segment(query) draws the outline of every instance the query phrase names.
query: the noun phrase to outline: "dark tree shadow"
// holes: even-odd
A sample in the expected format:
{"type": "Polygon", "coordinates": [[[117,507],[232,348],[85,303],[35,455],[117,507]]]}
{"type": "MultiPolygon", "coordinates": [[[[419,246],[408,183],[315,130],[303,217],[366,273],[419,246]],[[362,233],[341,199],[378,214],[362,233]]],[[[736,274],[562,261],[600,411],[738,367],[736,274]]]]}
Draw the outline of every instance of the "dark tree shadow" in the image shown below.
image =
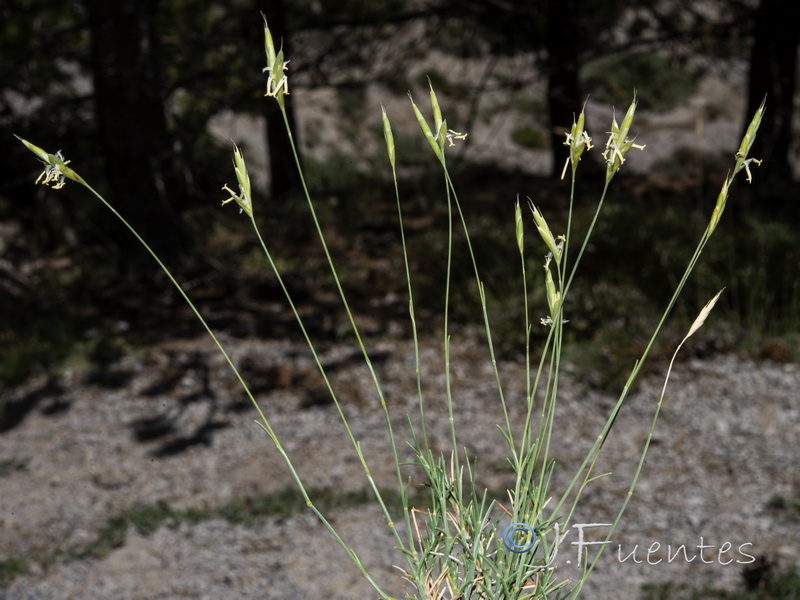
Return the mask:
{"type": "Polygon", "coordinates": [[[177,395],[176,402],[171,402],[171,407],[160,414],[137,420],[131,425],[135,441],[142,443],[164,438],[163,442],[151,452],[153,456],[161,458],[179,454],[196,445],[210,446],[213,441],[213,432],[228,427],[228,422],[219,418],[220,408],[218,398],[211,385],[207,353],[201,352],[186,353],[171,353],[169,359],[170,363],[166,368],[163,376],[142,393],[147,396],[177,395]],[[184,433],[181,421],[187,410],[198,403],[207,404],[204,421],[184,433]],[[181,393],[188,376],[192,380],[187,391],[181,393]]]}
{"type": "Polygon", "coordinates": [[[72,405],[58,376],[52,374],[42,386],[18,399],[7,401],[0,406],[0,433],[11,430],[20,425],[27,417],[33,411],[43,403],[42,412],[47,415],[53,415],[66,410],[72,405]]]}

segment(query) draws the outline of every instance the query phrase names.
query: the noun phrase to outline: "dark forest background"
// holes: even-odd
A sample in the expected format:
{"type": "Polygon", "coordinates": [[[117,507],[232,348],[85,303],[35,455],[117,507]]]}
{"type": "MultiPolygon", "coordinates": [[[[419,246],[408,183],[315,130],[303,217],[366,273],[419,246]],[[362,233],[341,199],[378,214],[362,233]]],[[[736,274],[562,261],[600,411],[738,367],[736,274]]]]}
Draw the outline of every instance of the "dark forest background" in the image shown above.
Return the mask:
{"type": "MultiPolygon", "coordinates": [[[[546,90],[537,118],[542,127],[514,141],[551,150],[553,174],[532,176],[487,164],[454,163],[468,205],[482,222],[475,240],[498,315],[515,317],[517,271],[511,250],[511,207],[517,191],[533,190],[562,200],[567,188],[557,182],[566,154],[562,137],[587,95],[625,110],[635,87],[645,109],[666,110],[687,99],[707,69],[747,64],[747,111],[741,115],[741,131],[766,95],[768,106],[752,156],[763,159],[751,186],[738,185],[715,251],[711,249],[681,310],[688,315],[724,285],[730,290],[712,349],[745,348],[772,360],[796,360],[796,333],[800,328],[799,251],[795,233],[800,217],[792,165],[797,160],[796,83],[800,20],[786,17],[795,9],[793,0],[535,0],[359,0],[233,1],[163,0],[6,0],[0,8],[0,271],[0,381],[8,385],[78,354],[94,362],[111,360],[128,345],[199,332],[137,244],[81,187],[71,184],[59,192],[33,185],[40,167],[14,137],[15,133],[52,152],[62,149],[75,168],[119,209],[179,274],[213,316],[212,323],[234,335],[290,335],[291,327],[259,316],[264,305],[279,298],[234,210],[220,208],[222,183],[232,183],[231,144],[211,136],[209,124],[225,110],[258,118],[269,157],[269,188],[262,190],[264,228],[288,258],[282,263],[296,292],[315,305],[318,336],[337,337],[335,309],[321,300],[325,290],[298,194],[298,180],[276,104],[264,98],[262,11],[290,60],[291,102],[316,89],[333,90],[347,123],[368,120],[379,140],[379,119],[358,104],[368,86],[379,85],[396,94],[421,88],[413,65],[433,52],[469,60],[489,59],[483,76],[473,81],[451,80],[446,73],[430,73],[438,91],[458,100],[462,122],[481,117],[474,110],[488,89],[506,91],[511,103],[519,90],[543,83],[546,90]],[[529,66],[512,79],[494,73],[491,58],[516,57],[529,66]]],[[[587,259],[598,280],[577,291],[573,313],[584,364],[599,359],[616,337],[646,328],[638,316],[660,306],[673,276],[701,232],[730,160],[685,154],[675,160],[692,167],[673,173],[668,187],[638,175],[619,187],[619,211],[611,210],[587,259]],[[632,267],[626,278],[618,273],[620,262],[632,267]]],[[[364,310],[377,314],[370,299],[399,288],[400,269],[381,261],[397,239],[388,169],[345,173],[353,161],[340,156],[323,163],[308,160],[309,174],[342,259],[353,269],[349,285],[364,310]]],[[[418,254],[438,251],[442,236],[428,233],[441,215],[433,200],[441,189],[438,177],[422,167],[407,170],[403,183],[418,254]]],[[[378,310],[374,335],[405,315],[404,303],[378,310]]],[[[421,273],[421,296],[435,314],[437,271],[421,273]]],[[[469,320],[471,301],[466,299],[460,315],[469,320]]],[[[591,188],[593,166],[587,161],[584,171],[591,188]]],[[[530,272],[535,272],[541,257],[532,257],[530,272]]],[[[604,144],[602,132],[594,132],[596,145],[604,144]]]]}

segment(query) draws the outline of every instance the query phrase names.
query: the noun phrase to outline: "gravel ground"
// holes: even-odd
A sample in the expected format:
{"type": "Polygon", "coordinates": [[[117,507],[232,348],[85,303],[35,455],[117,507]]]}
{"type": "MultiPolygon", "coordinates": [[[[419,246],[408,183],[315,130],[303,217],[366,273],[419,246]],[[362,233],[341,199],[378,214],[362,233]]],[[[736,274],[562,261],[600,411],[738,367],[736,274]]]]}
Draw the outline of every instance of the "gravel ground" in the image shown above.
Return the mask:
{"type": "MultiPolygon", "coordinates": [[[[1,434],[0,464],[12,465],[0,480],[0,558],[28,557],[30,570],[0,592],[2,599],[303,598],[355,599],[376,597],[339,547],[308,511],[300,511],[253,526],[235,525],[221,519],[202,521],[169,520],[145,536],[130,527],[118,546],[100,555],[79,556],[110,518],[127,508],[167,503],[176,510],[215,508],[241,497],[278,492],[291,484],[290,473],[253,419],[255,415],[208,341],[204,339],[169,343],[115,363],[101,373],[75,372],[35,379],[3,395],[19,423],[1,434]]],[[[758,364],[729,355],[677,364],[640,484],[611,546],[591,577],[582,597],[600,599],[639,598],[641,584],[652,582],[708,583],[727,590],[740,589],[750,556],[784,567],[798,563],[800,524],[796,516],[767,506],[773,496],[800,499],[800,402],[800,370],[796,365],[758,364]],[[664,550],[682,545],[697,558],[668,560],[664,550]]],[[[271,422],[308,486],[343,491],[365,489],[365,480],[307,352],[290,342],[229,340],[235,360],[244,367],[271,422]]],[[[501,416],[487,352],[472,341],[453,342],[453,387],[461,445],[479,457],[479,478],[489,489],[504,489],[510,482],[497,423],[501,416]]],[[[589,488],[575,514],[575,523],[609,523],[614,519],[645,438],[662,383],[658,374],[643,380],[618,418],[597,472],[613,473],[589,488]]],[[[392,486],[393,477],[383,418],[362,363],[350,349],[331,346],[322,356],[379,485],[392,486]]],[[[616,397],[564,378],[556,424],[554,455],[560,464],[553,490],[562,490],[599,431],[616,397]]],[[[370,505],[332,509],[331,522],[363,560],[373,577],[393,595],[404,594],[399,571],[391,566],[402,561],[378,512],[370,505]]],[[[415,414],[412,348],[388,340],[375,347],[375,361],[398,436],[407,433],[405,414],[415,414]]],[[[437,449],[448,450],[447,416],[443,401],[443,367],[437,341],[422,346],[430,434],[437,449]]],[[[499,364],[514,423],[522,413],[524,371],[520,362],[499,364]]],[[[574,577],[576,554],[565,542],[558,577],[574,577]]],[[[605,532],[587,529],[587,541],[605,532]]],[[[578,539],[573,529],[566,541],[578,539]]]]}

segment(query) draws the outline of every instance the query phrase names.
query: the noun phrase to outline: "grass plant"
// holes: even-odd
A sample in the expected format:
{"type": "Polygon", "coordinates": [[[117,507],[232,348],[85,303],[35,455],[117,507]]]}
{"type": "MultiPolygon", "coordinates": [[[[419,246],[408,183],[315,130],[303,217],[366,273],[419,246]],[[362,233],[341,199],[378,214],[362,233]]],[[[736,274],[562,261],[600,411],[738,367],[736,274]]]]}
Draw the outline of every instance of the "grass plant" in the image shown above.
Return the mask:
{"type": "MultiPolygon", "coordinates": [[[[734,178],[743,170],[750,181],[752,164],[760,162],[748,155],[765,107],[756,112],[721,188],[706,227],[655,328],[640,353],[597,439],[565,489],[554,489],[556,438],[555,414],[568,319],[564,307],[601,214],[609,187],[633,149],[644,150],[631,134],[637,106],[635,96],[620,123],[614,117],[603,155],[606,165],[604,186],[586,231],[575,231],[572,218],[577,173],[583,153],[593,148],[582,110],[565,136],[568,153],[562,178],[569,174],[570,206],[564,228],[555,230],[532,200],[514,207],[514,234],[520,260],[520,291],[526,360],[525,416],[521,424],[511,419],[497,362],[485,286],[475,256],[467,220],[447,164],[447,149],[468,136],[449,128],[433,87],[429,81],[429,106],[424,111],[411,97],[411,109],[441,171],[442,191],[447,212],[446,259],[441,340],[449,431],[448,450],[435,453],[429,431],[420,365],[420,334],[417,329],[413,276],[405,234],[394,137],[389,117],[384,109],[382,119],[386,148],[393,179],[407,288],[408,311],[416,360],[417,415],[409,416],[410,440],[401,439],[394,432],[389,406],[331,254],[300,163],[285,109],[285,98],[289,93],[288,63],[264,21],[267,100],[276,102],[284,119],[299,172],[307,208],[356,345],[367,368],[385,424],[401,508],[375,481],[364,453],[281,274],[279,263],[259,230],[251,183],[243,153],[234,143],[233,153],[236,187],[223,186],[229,196],[222,204],[233,203],[250,223],[268,264],[304,337],[341,420],[347,440],[362,469],[372,498],[381,510],[400,555],[407,599],[446,599],[576,598],[596,565],[603,547],[593,557],[585,556],[583,575],[573,581],[559,577],[558,551],[584,492],[601,476],[594,470],[607,438],[631,388],[679,296],[722,217],[734,178]],[[500,497],[479,486],[475,457],[462,450],[451,383],[450,350],[451,289],[455,239],[465,242],[476,295],[480,302],[487,352],[494,369],[500,430],[508,446],[508,458],[516,483],[500,497]],[[535,254],[543,257],[543,272],[528,273],[526,222],[532,221],[538,238],[535,254]],[[545,290],[546,314],[537,314],[528,301],[535,287],[545,290]],[[424,510],[414,506],[411,491],[421,484],[429,490],[424,510]],[[531,349],[533,327],[547,331],[543,348],[531,349]],[[414,459],[403,460],[409,448],[414,459]]],[[[70,165],[60,152],[52,154],[21,140],[46,166],[37,182],[62,188],[68,179],[87,187],[138,239],[190,307],[225,359],[258,413],[257,423],[278,450],[304,503],[332,535],[379,598],[392,599],[333,526],[281,443],[281,433],[274,430],[224,346],[166,265],[105,198],[96,192],[70,165]]],[[[672,366],[671,362],[635,472],[606,540],[611,538],[635,490],[655,427],[672,366]]],[[[683,340],[698,331],[720,294],[704,307],[683,340]]]]}

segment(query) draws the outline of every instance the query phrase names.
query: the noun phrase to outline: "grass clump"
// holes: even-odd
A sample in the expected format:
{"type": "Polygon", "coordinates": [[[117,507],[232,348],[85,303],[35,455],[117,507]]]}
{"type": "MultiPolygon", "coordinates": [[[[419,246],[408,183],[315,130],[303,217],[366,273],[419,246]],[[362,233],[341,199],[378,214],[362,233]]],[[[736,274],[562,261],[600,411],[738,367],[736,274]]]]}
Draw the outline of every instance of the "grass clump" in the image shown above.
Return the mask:
{"type": "MultiPolygon", "coordinates": [[[[227,200],[250,223],[265,260],[304,338],[338,414],[345,439],[363,472],[367,493],[347,501],[370,499],[379,507],[398,551],[408,599],[479,598],[488,599],[577,597],[599,559],[604,545],[591,557],[586,554],[584,572],[571,581],[560,576],[557,550],[573,523],[582,495],[604,476],[593,471],[613,425],[704,250],[720,223],[734,179],[744,170],[749,181],[758,160],[748,156],[765,107],[757,110],[713,205],[707,208],[703,229],[693,232],[694,250],[687,252],[684,264],[667,287],[661,315],[640,338],[632,369],[621,379],[623,388],[584,460],[562,490],[553,485],[559,439],[556,418],[562,362],[572,334],[570,309],[584,255],[595,235],[611,185],[632,150],[645,150],[632,132],[638,102],[635,96],[620,122],[613,118],[603,153],[605,176],[601,193],[581,224],[575,218],[576,181],[582,155],[594,147],[581,109],[565,139],[568,153],[561,178],[569,176],[569,207],[565,222],[557,222],[532,201],[515,203],[508,234],[518,262],[520,352],[525,356],[525,391],[522,415],[512,415],[497,363],[496,338],[480,257],[492,252],[473,236],[447,161],[449,148],[467,139],[467,134],[449,126],[430,80],[422,108],[410,94],[411,110],[440,174],[444,214],[441,247],[443,261],[440,339],[444,368],[444,405],[448,418],[447,440],[430,439],[430,399],[425,397],[420,365],[419,299],[416,294],[397,173],[398,159],[390,118],[384,110],[382,124],[396,205],[409,324],[417,363],[409,375],[416,384],[417,410],[407,417],[410,440],[397,436],[386,397],[331,253],[318,210],[292,144],[311,227],[327,266],[330,283],[341,303],[348,334],[363,359],[375,396],[375,407],[384,420],[396,487],[390,494],[375,481],[368,463],[281,271],[280,262],[261,233],[256,216],[264,208],[255,202],[243,151],[233,145],[234,185],[223,187],[227,200]],[[451,388],[451,320],[454,300],[458,294],[470,295],[483,335],[497,393],[495,419],[506,445],[514,482],[502,493],[480,487],[476,459],[463,448],[464,431],[457,429],[457,406],[451,388]],[[420,487],[427,491],[423,500],[410,492],[420,487]],[[455,259],[457,243],[463,250],[463,261],[455,259]],[[471,283],[460,288],[454,284],[463,277],[471,283]]],[[[304,506],[318,518],[380,599],[392,599],[328,519],[331,499],[323,492],[306,486],[276,431],[217,335],[166,265],[116,210],[75,171],[61,153],[51,154],[22,139],[46,167],[37,181],[60,189],[70,180],[86,187],[139,240],[199,320],[234,373],[258,414],[257,424],[274,445],[291,474],[295,496],[228,506],[224,518],[248,520],[252,509],[269,513],[304,506]]],[[[209,513],[180,513],[164,504],[128,512],[109,522],[101,539],[87,550],[90,554],[105,553],[131,525],[146,533],[166,521],[205,518],[209,513]]],[[[672,354],[668,370],[636,468],[605,539],[609,542],[630,502],[645,461],[678,349],[703,325],[721,292],[703,306],[672,354]]],[[[290,141],[294,145],[284,99],[289,94],[288,63],[265,21],[266,97],[278,103],[290,141]]]]}
{"type": "Polygon", "coordinates": [[[0,589],[8,587],[17,576],[25,575],[30,572],[30,568],[28,560],[21,558],[9,558],[5,559],[0,559],[0,589]]]}
{"type": "MultiPolygon", "coordinates": [[[[258,494],[235,498],[220,506],[205,508],[176,509],[167,502],[159,502],[153,505],[139,506],[124,510],[106,521],[94,541],[74,554],[80,558],[102,558],[115,549],[124,545],[128,533],[131,529],[143,536],[151,535],[161,526],[176,527],[183,523],[191,525],[214,520],[222,520],[230,524],[251,528],[262,526],[269,519],[283,519],[308,509],[300,491],[295,487],[287,487],[277,492],[268,494],[258,494]]],[[[307,491],[312,494],[319,508],[326,512],[362,506],[372,502],[372,495],[365,491],[340,491],[329,488],[314,488],[307,491]]],[[[396,510],[402,507],[401,497],[392,489],[381,491],[388,505],[396,510]]]]}
{"type": "MultiPolygon", "coordinates": [[[[71,551],[60,551],[57,555],[0,559],[0,589],[9,586],[17,576],[30,573],[30,563],[35,562],[43,565],[75,559],[100,559],[124,545],[130,531],[135,531],[142,536],[149,536],[161,527],[173,528],[183,524],[193,525],[214,520],[221,520],[230,524],[250,528],[262,527],[268,519],[283,519],[308,509],[303,496],[296,487],[287,487],[277,492],[235,498],[220,506],[201,508],[178,509],[166,502],[161,501],[151,505],[138,506],[123,510],[106,520],[93,541],[81,548],[71,551]]],[[[321,509],[326,512],[370,505],[373,499],[371,494],[365,491],[342,491],[329,488],[308,489],[321,509]]],[[[402,499],[394,489],[381,491],[388,507],[393,510],[402,510],[402,499]]],[[[419,497],[419,505],[425,506],[425,498],[419,497]]],[[[11,460],[0,464],[1,470],[11,460]]],[[[10,468],[18,468],[15,462],[10,468]]]]}
{"type": "Polygon", "coordinates": [[[143,535],[148,535],[155,531],[161,524],[168,520],[177,521],[181,514],[164,502],[160,502],[153,506],[132,508],[124,511],[118,515],[108,520],[100,530],[96,539],[83,550],[78,553],[78,558],[102,558],[116,548],[120,547],[124,544],[128,531],[131,527],[143,535]]]}
{"type": "Polygon", "coordinates": [[[791,498],[780,495],[775,495],[769,499],[766,505],[766,508],[779,514],[788,520],[794,522],[800,522],[800,498],[791,498]]]}
{"type": "Polygon", "coordinates": [[[14,457],[8,459],[0,460],[0,478],[8,476],[13,473],[19,471],[26,470],[29,463],[29,459],[25,458],[26,459],[14,457]]]}

